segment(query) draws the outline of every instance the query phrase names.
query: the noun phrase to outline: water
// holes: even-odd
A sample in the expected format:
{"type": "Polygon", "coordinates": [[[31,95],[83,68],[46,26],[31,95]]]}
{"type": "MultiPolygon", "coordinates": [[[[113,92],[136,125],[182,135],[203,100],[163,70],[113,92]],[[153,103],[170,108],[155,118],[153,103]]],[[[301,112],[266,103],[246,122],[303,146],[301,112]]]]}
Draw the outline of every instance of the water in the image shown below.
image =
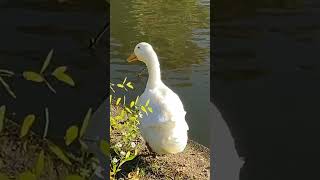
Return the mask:
{"type": "Polygon", "coordinates": [[[319,94],[320,89],[317,85],[320,79],[319,68],[319,22],[318,18],[320,7],[318,2],[296,1],[243,1],[227,0],[218,7],[214,17],[220,20],[215,21],[215,27],[216,33],[213,66],[214,71],[212,77],[214,81],[213,92],[213,100],[229,127],[235,140],[237,150],[240,156],[247,160],[241,171],[241,179],[264,179],[267,175],[269,179],[277,179],[290,176],[305,178],[306,174],[319,174],[316,169],[310,170],[310,161],[317,164],[317,159],[314,155],[318,154],[319,149],[317,145],[319,114],[318,104],[320,99],[319,94]]]}
{"type": "Polygon", "coordinates": [[[191,138],[207,146],[209,145],[208,111],[209,95],[209,71],[210,65],[209,49],[210,45],[209,16],[209,0],[185,0],[179,1],[161,0],[157,1],[145,0],[112,0],[111,20],[111,82],[120,82],[127,76],[129,80],[135,83],[137,91],[130,94],[133,97],[142,93],[145,87],[148,75],[146,70],[141,77],[136,77],[145,66],[141,63],[127,64],[126,59],[133,51],[136,44],[142,41],[149,42],[154,48],[159,57],[163,81],[180,96],[187,112],[186,118],[190,128],[189,134],[191,138]]]}
{"type": "Polygon", "coordinates": [[[106,38],[102,39],[95,50],[88,49],[89,40],[99,32],[103,26],[107,15],[105,2],[88,3],[87,1],[69,1],[64,3],[60,3],[56,1],[44,1],[30,0],[22,2],[15,2],[9,1],[1,2],[0,13],[3,24],[1,28],[0,43],[0,69],[8,69],[13,71],[17,74],[12,78],[5,78],[18,97],[16,100],[9,96],[2,86],[0,88],[0,104],[7,104],[8,116],[20,123],[27,114],[34,113],[38,119],[33,126],[33,130],[42,135],[45,123],[44,116],[44,108],[48,106],[50,118],[50,122],[48,134],[49,139],[63,142],[64,135],[67,128],[72,125],[81,125],[84,116],[90,106],[94,110],[100,105],[107,96],[105,88],[108,80],[106,76],[107,66],[107,59],[106,38]],[[53,57],[49,66],[45,74],[51,84],[55,89],[57,93],[53,93],[43,84],[39,84],[24,80],[21,74],[26,70],[39,71],[44,60],[51,48],[54,49],[53,57]],[[76,85],[75,89],[51,78],[50,73],[57,67],[62,65],[68,66],[67,72],[74,80],[76,85]],[[10,22],[6,19],[10,16],[10,22]]]}

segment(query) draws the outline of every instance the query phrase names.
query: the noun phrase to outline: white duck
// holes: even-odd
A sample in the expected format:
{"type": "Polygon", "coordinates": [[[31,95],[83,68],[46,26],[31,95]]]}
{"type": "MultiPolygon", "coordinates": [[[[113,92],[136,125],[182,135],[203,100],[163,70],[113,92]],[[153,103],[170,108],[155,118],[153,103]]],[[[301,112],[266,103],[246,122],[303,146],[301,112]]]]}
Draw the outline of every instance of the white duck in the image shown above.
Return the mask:
{"type": "Polygon", "coordinates": [[[140,124],[139,126],[141,134],[147,145],[154,152],[161,155],[164,154],[173,154],[181,152],[184,150],[187,144],[189,127],[185,120],[186,111],[185,111],[182,103],[178,95],[176,94],[162,82],[161,77],[160,66],[157,55],[150,44],[142,42],[137,44],[132,55],[127,60],[131,62],[139,60],[145,63],[148,70],[149,76],[145,90],[139,99],[140,104],[143,104],[150,99],[149,106],[153,108],[153,112],[147,115],[143,114],[143,116],[140,120],[140,124]]]}

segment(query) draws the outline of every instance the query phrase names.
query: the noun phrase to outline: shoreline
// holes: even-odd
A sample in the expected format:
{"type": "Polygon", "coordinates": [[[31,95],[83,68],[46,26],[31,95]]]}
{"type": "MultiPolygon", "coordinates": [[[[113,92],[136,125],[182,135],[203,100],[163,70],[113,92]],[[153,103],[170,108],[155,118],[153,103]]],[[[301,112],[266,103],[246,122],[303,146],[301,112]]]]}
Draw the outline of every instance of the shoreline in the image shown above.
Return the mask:
{"type": "MultiPolygon", "coordinates": [[[[139,143],[142,147],[137,157],[131,161],[129,161],[124,164],[120,174],[121,174],[120,178],[128,179],[132,173],[137,172],[143,172],[138,179],[143,180],[155,180],[180,179],[184,179],[188,180],[193,179],[202,180],[206,180],[210,179],[210,149],[193,140],[189,139],[186,147],[184,151],[180,153],[174,154],[165,155],[154,157],[152,155],[147,148],[141,136],[139,134],[139,143]]],[[[116,143],[119,138],[121,133],[117,132],[111,131],[110,136],[111,140],[110,141],[111,145],[116,143]]],[[[116,116],[122,108],[111,105],[111,116],[116,116]]]]}

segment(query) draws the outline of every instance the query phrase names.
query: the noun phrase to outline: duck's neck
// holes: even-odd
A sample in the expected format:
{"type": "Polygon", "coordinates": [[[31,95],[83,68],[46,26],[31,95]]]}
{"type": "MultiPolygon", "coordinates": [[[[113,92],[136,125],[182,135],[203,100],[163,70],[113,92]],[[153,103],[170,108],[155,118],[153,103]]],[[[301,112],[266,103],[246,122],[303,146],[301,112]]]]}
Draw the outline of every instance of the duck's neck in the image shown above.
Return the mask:
{"type": "Polygon", "coordinates": [[[147,66],[149,76],[148,79],[147,83],[146,88],[152,89],[154,88],[158,85],[162,83],[161,78],[161,76],[160,65],[156,54],[155,53],[149,58],[151,58],[149,62],[148,60],[149,63],[146,64],[147,66]]]}

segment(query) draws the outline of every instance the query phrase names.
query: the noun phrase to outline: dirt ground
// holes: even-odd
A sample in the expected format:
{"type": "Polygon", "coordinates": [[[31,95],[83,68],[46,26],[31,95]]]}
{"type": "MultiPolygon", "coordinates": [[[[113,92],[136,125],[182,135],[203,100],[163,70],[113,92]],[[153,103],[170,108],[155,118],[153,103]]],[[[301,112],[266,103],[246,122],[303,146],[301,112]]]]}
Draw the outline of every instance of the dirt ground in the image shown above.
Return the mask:
{"type": "Polygon", "coordinates": [[[143,166],[147,169],[145,177],[141,179],[150,179],[188,179],[206,180],[210,179],[210,153],[208,149],[200,145],[193,141],[189,141],[187,146],[184,152],[176,154],[170,155],[166,155],[155,158],[147,154],[150,154],[146,148],[140,157],[141,166],[143,166]]]}
{"type": "MultiPolygon", "coordinates": [[[[4,131],[0,133],[0,173],[6,174],[10,179],[16,179],[17,175],[28,170],[31,170],[35,167],[38,156],[41,150],[41,146],[44,146],[46,142],[38,136],[31,132],[26,139],[22,140],[19,136],[20,131],[20,127],[16,124],[7,120],[4,131]],[[28,143],[24,146],[24,142],[27,140],[28,143]]],[[[70,171],[70,167],[69,167],[63,163],[50,153],[48,149],[44,149],[45,151],[45,165],[44,171],[40,179],[47,180],[54,180],[61,179],[67,175],[70,171]]]]}

